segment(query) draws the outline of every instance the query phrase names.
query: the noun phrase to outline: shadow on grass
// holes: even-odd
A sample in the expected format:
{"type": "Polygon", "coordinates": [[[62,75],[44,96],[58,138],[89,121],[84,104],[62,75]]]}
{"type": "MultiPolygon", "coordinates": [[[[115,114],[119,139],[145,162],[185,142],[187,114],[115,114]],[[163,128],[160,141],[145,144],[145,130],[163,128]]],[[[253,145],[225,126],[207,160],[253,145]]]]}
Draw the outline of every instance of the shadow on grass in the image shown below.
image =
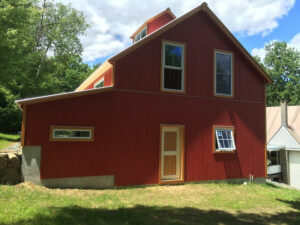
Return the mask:
{"type": "Polygon", "coordinates": [[[4,141],[15,142],[19,142],[21,138],[20,137],[14,138],[0,137],[0,141],[4,141]]]}
{"type": "Polygon", "coordinates": [[[280,199],[276,199],[276,200],[284,203],[290,206],[290,207],[295,209],[299,211],[300,213],[300,201],[292,201],[280,199]]]}
{"type": "Polygon", "coordinates": [[[66,224],[81,225],[103,224],[107,225],[124,224],[136,224],[151,225],[155,224],[170,225],[201,225],[212,224],[235,225],[241,225],[260,224],[264,225],[271,224],[300,224],[300,211],[296,212],[292,211],[284,213],[270,214],[255,214],[238,212],[236,213],[231,213],[219,210],[203,210],[187,207],[182,208],[166,207],[149,207],[138,205],[131,208],[108,209],[98,208],[85,208],[77,206],[63,207],[57,207],[47,208],[47,212],[41,214],[37,214],[31,219],[15,221],[14,223],[0,223],[2,225],[15,225],[24,224],[41,225],[39,224],[48,225],[57,224],[62,225],[66,224]]]}

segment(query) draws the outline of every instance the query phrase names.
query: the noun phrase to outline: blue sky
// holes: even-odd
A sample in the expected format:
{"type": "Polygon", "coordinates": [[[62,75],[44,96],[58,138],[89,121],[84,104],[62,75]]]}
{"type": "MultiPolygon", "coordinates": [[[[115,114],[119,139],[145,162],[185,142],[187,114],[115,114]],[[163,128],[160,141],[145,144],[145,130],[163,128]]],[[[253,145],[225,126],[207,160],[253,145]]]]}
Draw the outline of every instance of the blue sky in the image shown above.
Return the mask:
{"type": "MultiPolygon", "coordinates": [[[[198,6],[204,1],[202,0],[153,0],[149,1],[133,0],[56,0],[57,2],[70,3],[77,9],[81,11],[86,15],[88,22],[92,25],[85,36],[81,39],[83,46],[83,60],[90,65],[105,61],[106,59],[129,46],[132,42],[129,37],[143,22],[169,7],[174,14],[178,17],[198,6]]],[[[210,8],[237,38],[252,55],[258,55],[263,58],[264,52],[264,45],[269,42],[275,40],[285,41],[300,50],[300,0],[206,0],[210,8]]]]}
{"type": "Polygon", "coordinates": [[[236,34],[235,35],[237,38],[248,51],[250,54],[252,51],[252,49],[257,48],[263,48],[265,43],[267,43],[273,40],[284,41],[288,42],[289,43],[291,39],[295,36],[300,33],[300,1],[296,1],[294,7],[289,11],[287,15],[283,16],[282,18],[278,20],[278,27],[275,28],[270,34],[263,37],[261,34],[257,34],[252,36],[248,36],[236,34]]]}

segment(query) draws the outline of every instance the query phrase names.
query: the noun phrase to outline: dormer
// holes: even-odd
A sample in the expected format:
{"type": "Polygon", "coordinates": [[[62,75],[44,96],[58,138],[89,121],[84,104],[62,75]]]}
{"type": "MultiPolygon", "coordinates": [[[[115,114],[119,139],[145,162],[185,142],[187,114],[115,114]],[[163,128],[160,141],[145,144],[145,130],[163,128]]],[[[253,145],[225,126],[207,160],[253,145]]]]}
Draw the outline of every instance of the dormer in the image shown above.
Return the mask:
{"type": "Polygon", "coordinates": [[[146,36],[150,34],[158,29],[176,18],[176,16],[171,12],[170,8],[167,8],[167,9],[161,12],[153,17],[149,19],[142,25],[132,34],[130,38],[133,40],[133,44],[134,43],[142,39],[146,36]]]}

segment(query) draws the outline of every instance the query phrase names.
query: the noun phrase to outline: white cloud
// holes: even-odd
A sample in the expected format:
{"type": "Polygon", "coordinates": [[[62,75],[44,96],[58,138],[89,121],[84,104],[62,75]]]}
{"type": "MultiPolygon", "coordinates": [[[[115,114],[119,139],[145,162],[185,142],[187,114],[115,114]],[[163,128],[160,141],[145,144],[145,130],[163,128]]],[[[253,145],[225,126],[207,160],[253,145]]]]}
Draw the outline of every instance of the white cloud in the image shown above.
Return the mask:
{"type": "Polygon", "coordinates": [[[289,45],[299,50],[300,52],[300,33],[299,33],[295,35],[291,40],[289,44],[291,44],[289,45]]]}
{"type": "MultiPolygon", "coordinates": [[[[58,2],[71,3],[75,8],[84,12],[89,22],[93,25],[82,39],[84,50],[83,57],[84,61],[92,61],[101,57],[106,57],[125,48],[131,44],[129,37],[144,21],[170,6],[170,8],[176,16],[180,16],[195,7],[201,4],[202,1],[196,0],[187,0],[183,1],[179,0],[153,0],[149,1],[131,0],[84,0],[55,0],[58,2]]],[[[207,0],[209,6],[231,31],[245,35],[249,35],[260,34],[265,36],[278,26],[278,19],[287,14],[294,4],[296,0],[211,0],[207,0]]]]}
{"type": "Polygon", "coordinates": [[[253,48],[251,52],[252,55],[255,56],[259,56],[262,60],[265,56],[265,52],[264,47],[262,48],[253,48]]]}
{"type": "MultiPolygon", "coordinates": [[[[278,40],[273,40],[269,42],[264,44],[265,45],[261,48],[253,48],[251,52],[252,56],[259,56],[262,60],[265,56],[265,54],[266,54],[264,49],[266,45],[275,41],[277,41],[278,40]]],[[[298,33],[287,43],[288,45],[288,47],[293,47],[297,49],[299,52],[300,50],[300,33],[298,33]]]]}

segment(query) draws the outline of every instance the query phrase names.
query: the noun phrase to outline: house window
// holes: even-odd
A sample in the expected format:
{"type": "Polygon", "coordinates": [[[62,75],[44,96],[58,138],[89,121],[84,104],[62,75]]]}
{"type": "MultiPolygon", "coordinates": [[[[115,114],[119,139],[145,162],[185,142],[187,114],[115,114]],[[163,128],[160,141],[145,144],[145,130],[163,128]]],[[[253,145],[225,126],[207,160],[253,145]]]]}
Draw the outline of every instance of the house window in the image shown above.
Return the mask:
{"type": "Polygon", "coordinates": [[[87,127],[59,126],[50,126],[50,141],[93,141],[94,137],[94,128],[92,127],[87,127]]]}
{"type": "Polygon", "coordinates": [[[184,61],[185,63],[184,54],[185,48],[183,44],[176,44],[167,42],[163,42],[163,58],[162,79],[162,90],[165,91],[169,91],[184,92],[184,82],[185,84],[184,75],[184,61]]]}
{"type": "Polygon", "coordinates": [[[234,127],[220,127],[214,126],[214,149],[215,152],[229,151],[233,151],[237,149],[236,148],[234,138],[234,127]]]}
{"type": "Polygon", "coordinates": [[[215,51],[214,58],[215,56],[214,63],[214,72],[215,70],[214,79],[214,91],[216,96],[229,96],[229,97],[233,96],[233,73],[232,69],[233,61],[232,53],[228,53],[219,51],[215,51]]]}
{"type": "Polygon", "coordinates": [[[94,88],[99,88],[104,87],[104,79],[101,79],[99,82],[95,83],[94,88]]]}
{"type": "Polygon", "coordinates": [[[270,151],[272,152],[268,152],[268,163],[267,161],[268,166],[279,165],[280,165],[280,151],[270,151]]]}
{"type": "Polygon", "coordinates": [[[147,34],[147,26],[145,26],[134,38],[134,42],[136,42],[144,38],[147,34]]]}

